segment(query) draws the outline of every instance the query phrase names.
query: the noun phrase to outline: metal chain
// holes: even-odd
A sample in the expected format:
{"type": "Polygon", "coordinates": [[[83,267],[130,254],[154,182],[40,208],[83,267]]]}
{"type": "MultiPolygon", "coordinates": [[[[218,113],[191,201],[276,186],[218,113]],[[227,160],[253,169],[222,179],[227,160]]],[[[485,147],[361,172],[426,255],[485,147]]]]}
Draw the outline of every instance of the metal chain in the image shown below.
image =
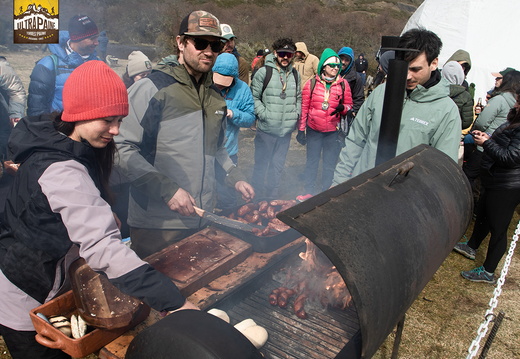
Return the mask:
{"type": "Polygon", "coordinates": [[[519,222],[516,229],[502,270],[492,297],[489,302],[489,308],[486,312],[484,321],[477,330],[477,336],[468,349],[468,353],[466,359],[474,358],[477,354],[480,347],[480,342],[487,332],[489,324],[495,317],[494,310],[498,304],[498,298],[501,294],[506,275],[507,275],[520,233],[520,222],[519,222]]]}

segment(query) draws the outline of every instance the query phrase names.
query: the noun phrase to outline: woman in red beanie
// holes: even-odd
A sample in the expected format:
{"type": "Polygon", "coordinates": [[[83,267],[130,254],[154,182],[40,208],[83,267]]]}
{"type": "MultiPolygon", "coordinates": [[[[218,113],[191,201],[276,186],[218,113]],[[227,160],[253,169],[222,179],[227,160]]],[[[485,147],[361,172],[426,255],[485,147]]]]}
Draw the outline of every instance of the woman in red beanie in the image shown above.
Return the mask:
{"type": "Polygon", "coordinates": [[[123,292],[138,298],[158,311],[170,311],[180,309],[198,309],[183,297],[171,280],[140,259],[132,250],[122,243],[120,233],[109,204],[108,182],[115,154],[114,136],[118,135],[120,122],[128,113],[128,100],[125,86],[117,74],[101,61],[89,61],[75,69],[66,82],[63,91],[64,113],[32,119],[23,118],[14,129],[9,142],[9,155],[20,166],[6,203],[0,238],[0,332],[13,358],[64,358],[69,356],[59,350],[46,348],[36,342],[34,328],[29,317],[29,311],[64,292],[68,265],[80,255],[94,271],[104,273],[114,285],[123,292]]]}

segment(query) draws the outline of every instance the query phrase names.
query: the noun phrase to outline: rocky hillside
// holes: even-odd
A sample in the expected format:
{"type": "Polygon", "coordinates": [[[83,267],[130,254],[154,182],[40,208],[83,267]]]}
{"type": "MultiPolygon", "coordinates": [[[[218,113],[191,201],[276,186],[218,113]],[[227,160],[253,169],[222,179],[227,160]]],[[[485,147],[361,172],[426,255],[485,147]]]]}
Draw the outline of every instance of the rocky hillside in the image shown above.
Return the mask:
{"type": "MultiPolygon", "coordinates": [[[[69,18],[78,13],[84,13],[94,18],[100,28],[108,31],[109,38],[114,45],[113,49],[125,49],[140,45],[148,45],[148,55],[156,59],[174,51],[173,40],[183,17],[192,10],[203,9],[213,13],[224,23],[230,24],[238,37],[237,48],[246,59],[252,59],[259,48],[269,47],[277,37],[290,37],[295,41],[304,41],[311,52],[319,55],[326,46],[337,50],[343,46],[351,46],[356,54],[364,53],[370,58],[376,52],[382,35],[398,35],[409,17],[423,0],[382,1],[366,0],[218,0],[206,2],[198,0],[150,0],[146,1],[138,0],[68,0],[60,3],[60,29],[66,29],[69,18]]],[[[0,0],[0,44],[9,47],[12,51],[18,45],[12,45],[12,19],[11,10],[12,2],[8,0],[0,0]]],[[[125,57],[124,53],[115,53],[119,57],[125,57]]]]}

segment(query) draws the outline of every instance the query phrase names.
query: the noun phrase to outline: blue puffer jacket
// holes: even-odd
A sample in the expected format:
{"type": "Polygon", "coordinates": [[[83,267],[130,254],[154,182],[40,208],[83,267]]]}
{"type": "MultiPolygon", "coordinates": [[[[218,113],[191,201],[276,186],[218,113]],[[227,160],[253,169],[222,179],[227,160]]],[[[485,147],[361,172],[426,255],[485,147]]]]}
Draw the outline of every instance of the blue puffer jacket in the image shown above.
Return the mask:
{"type": "Polygon", "coordinates": [[[50,44],[48,47],[52,55],[47,56],[38,61],[31,74],[30,79],[28,101],[27,115],[32,116],[63,110],[62,99],[62,91],[65,81],[73,70],[85,62],[91,60],[99,60],[95,52],[85,59],[79,54],[75,52],[68,54],[66,50],[69,37],[68,31],[60,31],[60,37],[59,44],[50,44]]]}
{"type": "Polygon", "coordinates": [[[238,62],[234,55],[227,53],[223,53],[218,56],[213,68],[213,72],[217,73],[224,76],[233,76],[234,80],[230,87],[222,89],[221,92],[225,99],[227,107],[233,112],[232,118],[227,117],[226,137],[227,139],[225,146],[230,156],[238,154],[238,133],[240,127],[249,127],[253,124],[255,119],[254,104],[254,100],[249,86],[243,81],[239,79],[238,62]]]}

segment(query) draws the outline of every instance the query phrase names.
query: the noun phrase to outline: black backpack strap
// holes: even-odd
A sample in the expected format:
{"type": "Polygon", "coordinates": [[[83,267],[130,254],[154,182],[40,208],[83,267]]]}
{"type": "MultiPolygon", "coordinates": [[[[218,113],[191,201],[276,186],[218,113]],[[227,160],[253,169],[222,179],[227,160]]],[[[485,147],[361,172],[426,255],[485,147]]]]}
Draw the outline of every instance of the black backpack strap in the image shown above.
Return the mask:
{"type": "Polygon", "coordinates": [[[272,76],[273,68],[270,66],[264,66],[266,70],[265,77],[264,76],[263,86],[260,95],[260,99],[262,99],[263,94],[272,76]]]}

